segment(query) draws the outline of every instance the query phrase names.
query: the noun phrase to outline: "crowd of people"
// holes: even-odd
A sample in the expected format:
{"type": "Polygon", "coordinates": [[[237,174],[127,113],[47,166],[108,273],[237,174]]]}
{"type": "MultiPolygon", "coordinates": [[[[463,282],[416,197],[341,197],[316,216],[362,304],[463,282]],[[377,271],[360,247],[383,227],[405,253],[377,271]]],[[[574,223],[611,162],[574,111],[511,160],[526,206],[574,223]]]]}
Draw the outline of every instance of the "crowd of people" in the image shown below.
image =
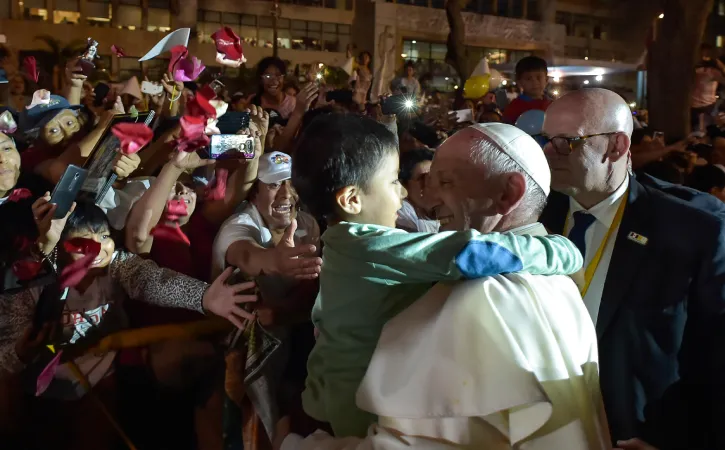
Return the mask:
{"type": "Polygon", "coordinates": [[[174,71],[148,83],[159,87],[152,93],[140,93],[137,81],[111,86],[90,85],[80,56],[67,64],[62,94],[39,90],[0,111],[0,447],[11,449],[403,449],[725,449],[725,356],[720,345],[725,333],[725,135],[714,111],[693,103],[693,121],[704,126],[684,141],[672,143],[635,118],[625,99],[599,87],[574,91],[554,100],[547,95],[547,62],[533,55],[518,62],[515,77],[520,93],[514,99],[497,90],[472,99],[423,91],[411,62],[386,89],[393,96],[373,99],[371,54],[362,52],[347,86],[327,87],[315,70],[291,83],[286,62],[270,56],[257,63],[257,92],[229,95],[222,81],[184,82],[174,71]],[[543,111],[537,130],[514,125],[529,111],[543,111]]]}

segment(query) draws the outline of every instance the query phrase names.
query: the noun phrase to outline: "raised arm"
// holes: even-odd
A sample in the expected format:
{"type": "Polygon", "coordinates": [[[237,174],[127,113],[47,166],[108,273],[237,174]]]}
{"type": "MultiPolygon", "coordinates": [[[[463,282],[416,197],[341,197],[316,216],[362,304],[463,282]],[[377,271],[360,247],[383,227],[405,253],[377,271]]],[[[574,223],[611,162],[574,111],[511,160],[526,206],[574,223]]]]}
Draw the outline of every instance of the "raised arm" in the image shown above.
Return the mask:
{"type": "Polygon", "coordinates": [[[171,192],[181,174],[188,170],[193,170],[199,167],[214,164],[215,161],[201,159],[196,153],[176,152],[171,159],[162,169],[159,175],[154,181],[151,186],[134,205],[129,216],[125,230],[126,245],[131,252],[140,254],[147,253],[151,250],[153,239],[150,235],[151,229],[157,225],[163,214],[171,192]]]}
{"type": "Polygon", "coordinates": [[[287,124],[284,128],[284,133],[275,139],[275,149],[294,156],[292,153],[294,149],[292,144],[301,126],[304,115],[318,96],[319,88],[315,83],[307,83],[296,96],[296,101],[295,108],[289,119],[287,124]]]}
{"type": "Polygon", "coordinates": [[[208,286],[205,282],[194,279],[169,269],[159,267],[156,263],[134,254],[120,251],[116,255],[110,266],[111,277],[127,294],[132,299],[164,307],[174,307],[188,309],[203,313],[202,298],[208,286]]]}
{"type": "Polygon", "coordinates": [[[222,224],[247,197],[257,176],[259,158],[264,152],[264,145],[268,131],[269,114],[260,107],[251,104],[250,111],[250,129],[244,131],[254,136],[255,155],[253,159],[241,161],[241,165],[230,175],[227,184],[227,188],[223,199],[206,201],[203,206],[202,213],[207,221],[218,226],[222,224]]]}
{"type": "Polygon", "coordinates": [[[130,298],[165,307],[173,307],[189,309],[202,313],[208,311],[228,320],[238,327],[243,327],[243,320],[252,320],[254,316],[240,307],[241,303],[256,302],[257,296],[242,294],[255,286],[253,282],[234,284],[226,284],[232,272],[229,268],[210,284],[189,277],[169,269],[161,268],[152,261],[143,259],[137,255],[125,252],[118,252],[111,264],[111,277],[127,294],[130,298]]]}

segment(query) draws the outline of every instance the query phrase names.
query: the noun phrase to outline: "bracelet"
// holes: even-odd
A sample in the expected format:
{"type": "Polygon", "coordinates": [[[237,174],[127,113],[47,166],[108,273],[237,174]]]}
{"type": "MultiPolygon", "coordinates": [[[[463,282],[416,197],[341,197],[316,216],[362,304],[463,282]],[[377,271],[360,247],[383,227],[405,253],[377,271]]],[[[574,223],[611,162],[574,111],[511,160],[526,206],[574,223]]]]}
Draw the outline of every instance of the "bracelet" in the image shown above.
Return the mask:
{"type": "Polygon", "coordinates": [[[171,103],[173,103],[177,101],[181,98],[182,94],[182,92],[180,91],[177,97],[172,99],[170,95],[167,95],[167,99],[169,99],[171,103]]]}

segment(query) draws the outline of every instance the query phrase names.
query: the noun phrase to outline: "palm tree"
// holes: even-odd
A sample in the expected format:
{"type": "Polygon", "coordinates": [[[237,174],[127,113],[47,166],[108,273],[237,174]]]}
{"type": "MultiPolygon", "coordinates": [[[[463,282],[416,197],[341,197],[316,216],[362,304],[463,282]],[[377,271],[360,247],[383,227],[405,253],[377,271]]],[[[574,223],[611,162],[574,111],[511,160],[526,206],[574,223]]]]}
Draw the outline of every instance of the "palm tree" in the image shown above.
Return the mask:
{"type": "Polygon", "coordinates": [[[33,39],[43,42],[50,48],[49,55],[49,61],[52,66],[52,72],[53,88],[55,92],[60,92],[63,87],[64,81],[64,70],[65,66],[69,60],[83,53],[87,45],[86,41],[82,40],[74,40],[64,45],[61,41],[49,35],[39,35],[33,39]]]}

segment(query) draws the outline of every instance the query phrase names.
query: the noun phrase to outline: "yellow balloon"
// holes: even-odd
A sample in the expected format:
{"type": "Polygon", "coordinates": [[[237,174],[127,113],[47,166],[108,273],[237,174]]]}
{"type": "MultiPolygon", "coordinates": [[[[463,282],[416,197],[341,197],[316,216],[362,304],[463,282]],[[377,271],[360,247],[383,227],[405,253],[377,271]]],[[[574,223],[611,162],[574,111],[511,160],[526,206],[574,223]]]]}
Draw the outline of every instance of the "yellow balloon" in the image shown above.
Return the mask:
{"type": "Polygon", "coordinates": [[[466,81],[464,87],[464,97],[467,99],[477,99],[483,97],[489,90],[490,73],[478,76],[473,76],[466,81]]]}

